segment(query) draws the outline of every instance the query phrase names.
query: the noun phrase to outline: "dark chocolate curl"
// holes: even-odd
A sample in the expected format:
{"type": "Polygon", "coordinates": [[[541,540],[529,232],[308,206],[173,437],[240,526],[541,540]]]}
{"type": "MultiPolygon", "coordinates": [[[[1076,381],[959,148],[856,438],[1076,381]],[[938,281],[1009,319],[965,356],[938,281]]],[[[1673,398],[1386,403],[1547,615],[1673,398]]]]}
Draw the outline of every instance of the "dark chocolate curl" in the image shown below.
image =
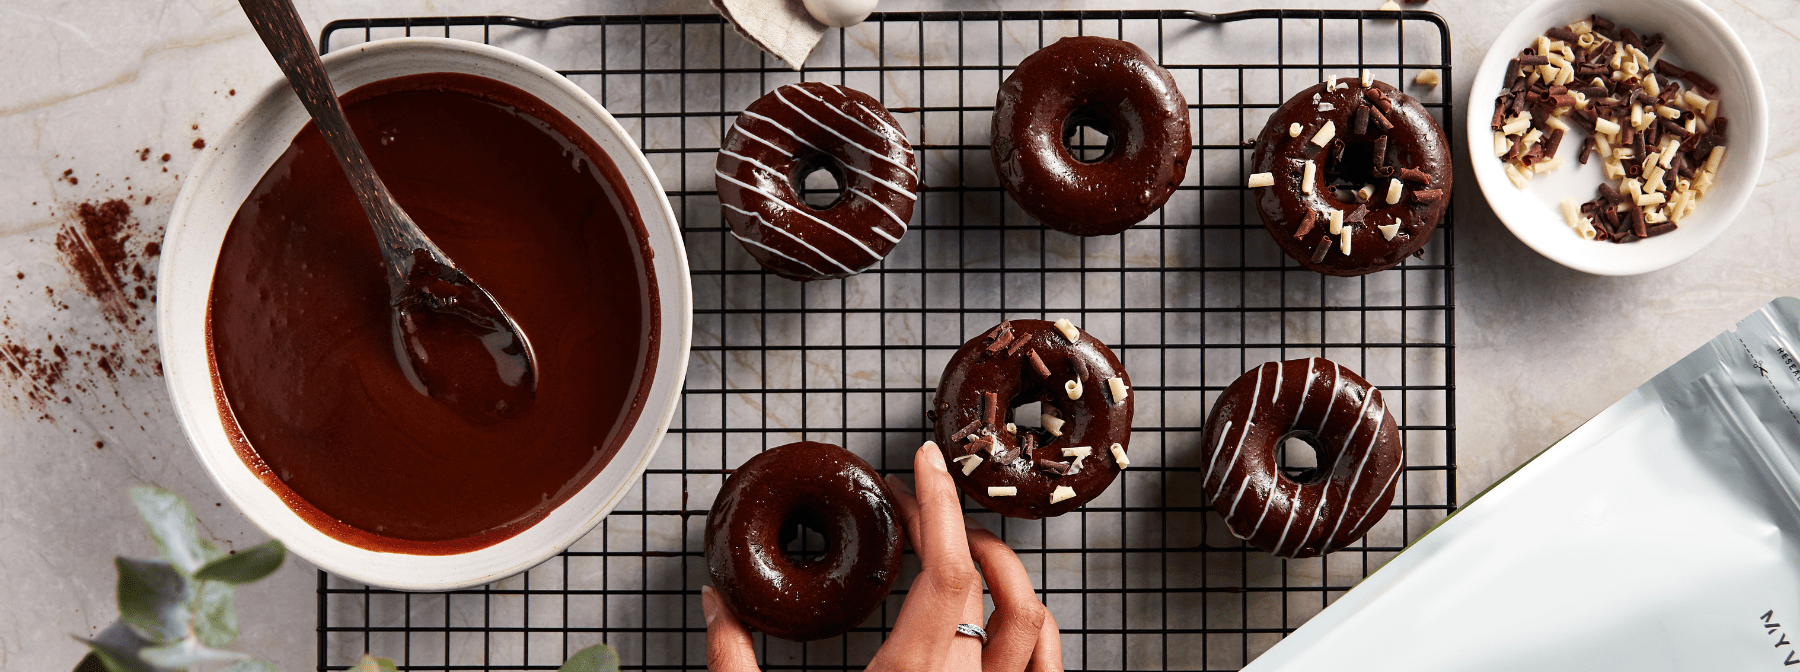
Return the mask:
{"type": "Polygon", "coordinates": [[[1431,186],[1431,180],[1430,176],[1416,169],[1408,167],[1403,167],[1398,170],[1399,179],[1412,182],[1420,183],[1426,186],[1431,186]]]}
{"type": "Polygon", "coordinates": [[[1039,356],[1034,350],[1028,350],[1028,358],[1035,372],[1042,378],[1049,378],[1051,373],[1045,364],[1039,356]]]}
{"type": "Polygon", "coordinates": [[[1315,225],[1316,215],[1316,211],[1309,209],[1296,231],[1294,238],[1301,239],[1313,230],[1315,225]]]}
{"type": "Polygon", "coordinates": [[[1321,263],[1327,255],[1333,244],[1334,238],[1330,236],[1323,236],[1316,246],[1311,258],[1313,263],[1321,263]]]}
{"type": "Polygon", "coordinates": [[[1413,190],[1412,195],[1416,201],[1422,203],[1430,203],[1434,202],[1440,198],[1442,193],[1441,190],[1435,189],[1413,190]]]}

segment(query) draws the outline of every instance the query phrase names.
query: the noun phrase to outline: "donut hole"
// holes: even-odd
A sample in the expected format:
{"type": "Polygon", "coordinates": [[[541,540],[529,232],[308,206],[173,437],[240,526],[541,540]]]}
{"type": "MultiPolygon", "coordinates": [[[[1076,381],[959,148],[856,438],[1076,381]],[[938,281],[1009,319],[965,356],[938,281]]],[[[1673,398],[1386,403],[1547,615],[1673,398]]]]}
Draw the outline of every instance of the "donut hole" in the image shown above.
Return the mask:
{"type": "Polygon", "coordinates": [[[1302,430],[1295,430],[1278,439],[1276,450],[1277,464],[1282,474],[1294,481],[1303,485],[1324,481],[1324,449],[1319,445],[1317,436],[1313,432],[1302,430]]]}
{"type": "Polygon", "coordinates": [[[1065,118],[1062,131],[1063,146],[1072,158],[1083,163],[1100,163],[1111,155],[1114,149],[1114,138],[1117,134],[1112,123],[1101,115],[1078,109],[1065,118]]]}
{"type": "Polygon", "coordinates": [[[826,532],[830,527],[821,511],[811,507],[801,507],[791,512],[782,522],[780,536],[783,549],[789,560],[798,566],[814,565],[826,560],[829,547],[826,532]]]}
{"type": "Polygon", "coordinates": [[[793,187],[800,195],[803,203],[814,210],[826,210],[836,205],[848,193],[842,169],[833,157],[823,154],[811,154],[795,158],[794,173],[790,177],[793,187]]]}

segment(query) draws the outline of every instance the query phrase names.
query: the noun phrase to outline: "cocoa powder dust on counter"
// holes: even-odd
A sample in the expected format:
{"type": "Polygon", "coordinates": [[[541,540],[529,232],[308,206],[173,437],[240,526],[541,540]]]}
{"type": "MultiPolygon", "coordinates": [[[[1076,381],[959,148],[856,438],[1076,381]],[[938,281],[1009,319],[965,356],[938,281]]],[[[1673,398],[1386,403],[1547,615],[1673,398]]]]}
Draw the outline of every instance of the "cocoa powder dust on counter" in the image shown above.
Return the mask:
{"type": "Polygon", "coordinates": [[[75,405],[77,396],[95,400],[94,407],[129,411],[118,389],[122,380],[161,377],[161,362],[148,322],[156,300],[154,270],[160,254],[161,225],[143,226],[125,199],[100,198],[58,207],[63,222],[55,233],[53,258],[69,274],[67,279],[20,271],[9,273],[12,286],[0,302],[0,379],[9,379],[10,393],[0,398],[43,421],[56,422],[53,404],[75,405]],[[102,326],[97,329],[83,312],[87,305],[95,305],[102,326]],[[94,304],[80,300],[82,294],[94,304]]]}

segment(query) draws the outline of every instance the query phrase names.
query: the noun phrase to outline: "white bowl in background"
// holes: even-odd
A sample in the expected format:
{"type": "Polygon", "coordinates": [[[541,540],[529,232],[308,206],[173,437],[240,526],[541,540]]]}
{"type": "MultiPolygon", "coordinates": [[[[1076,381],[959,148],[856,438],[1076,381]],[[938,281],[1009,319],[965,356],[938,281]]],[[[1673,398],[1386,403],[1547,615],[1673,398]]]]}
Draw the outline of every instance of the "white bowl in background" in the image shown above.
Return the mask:
{"type": "Polygon", "coordinates": [[[1484,58],[1471,85],[1467,110],[1467,139],[1476,180],[1491,207],[1512,233],[1533,250],[1567,267],[1599,275],[1634,275],[1662,269],[1690,257],[1724,232],[1740,213],[1757,183],[1767,144],[1768,115],[1761,79],[1745,45],[1718,14],[1698,0],[1540,0],[1522,10],[1496,38],[1484,58]],[[1641,35],[1661,33],[1668,39],[1664,55],[1670,62],[1699,72],[1720,87],[1721,115],[1729,118],[1726,157],[1713,186],[1676,231],[1627,244],[1584,240],[1566,224],[1559,205],[1565,197],[1582,203],[1593,199],[1604,175],[1597,160],[1583,166],[1574,159],[1586,134],[1576,129],[1560,145],[1567,164],[1552,173],[1538,175],[1524,191],[1514,186],[1504,173],[1504,164],[1494,156],[1491,123],[1495,99],[1502,89],[1507,63],[1548,29],[1599,14],[1641,35]]]}
{"type": "Polygon", "coordinates": [[[692,294],[686,256],[678,224],[654,171],[625,130],[587,93],[546,66],[502,49],[462,40],[414,37],[360,44],[323,58],[336,89],[343,93],[372,82],[418,73],[455,72],[481,76],[515,86],[560,111],[612,158],[638,207],[654,258],[645,260],[659,287],[660,340],[646,404],[616,455],[583,488],[534,525],[492,546],[454,555],[430,556],[377,552],[346,544],[310,526],[258,478],[235,451],[215,397],[207,345],[207,307],[217,259],[227,230],[238,208],[310,118],[285,80],[273,81],[209,148],[186,177],[165,234],[159,272],[157,320],[165,376],[180,423],[206,470],[224,493],[253,523],[313,564],[345,578],[388,588],[421,591],[449,590],[490,582],[524,571],[563,550],[597,525],[639,479],[669,426],[685,376],[691,335],[692,294]]]}

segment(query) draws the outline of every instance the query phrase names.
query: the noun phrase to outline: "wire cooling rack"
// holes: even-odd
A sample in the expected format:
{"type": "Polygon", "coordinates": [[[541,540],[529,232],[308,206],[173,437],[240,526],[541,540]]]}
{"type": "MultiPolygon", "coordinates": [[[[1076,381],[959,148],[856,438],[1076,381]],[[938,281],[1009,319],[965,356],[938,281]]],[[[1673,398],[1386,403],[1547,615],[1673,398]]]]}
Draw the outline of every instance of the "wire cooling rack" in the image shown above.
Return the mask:
{"type": "MultiPolygon", "coordinates": [[[[1452,136],[1450,37],[1441,17],[1427,12],[1257,11],[1218,15],[1184,11],[1104,11],[889,13],[827,36],[799,73],[760,53],[715,15],[571,17],[544,21],[502,16],[333,21],[322,32],[320,49],[420,33],[483,41],[538,58],[593,94],[633,134],[654,166],[683,225],[694,284],[694,353],[676,421],[642,480],[594,533],[531,572],[478,589],[436,594],[388,593],[319,573],[317,670],[344,670],[365,650],[420,670],[553,669],[572,651],[603,640],[618,649],[626,669],[699,669],[707,658],[697,590],[709,580],[701,543],[707,511],[726,472],[760,450],[803,439],[843,444],[886,473],[909,472],[912,452],[931,432],[924,415],[945,361],[959,344],[1005,318],[1069,317],[1112,346],[1137,381],[1132,466],[1108,491],[1077,512],[1047,521],[1005,520],[969,503],[966,510],[1014,547],[1061,627],[1064,662],[1069,669],[1238,669],[1338,597],[1455,508],[1453,224],[1449,213],[1422,255],[1388,271],[1359,278],[1328,278],[1304,270],[1282,254],[1263,230],[1244,185],[1251,141],[1284,98],[1329,75],[1356,76],[1362,68],[1418,97],[1452,136]],[[1385,391],[1406,442],[1408,461],[1393,509],[1360,543],[1323,559],[1283,560],[1242,545],[1201,500],[1199,434],[1216,395],[1241,373],[1266,361],[1322,355],[1354,368],[1385,391]],[[738,110],[776,85],[816,79],[868,91],[892,109],[918,150],[922,189],[912,229],[883,264],[843,281],[800,284],[762,272],[724,231],[712,182],[715,151],[738,110]],[[1138,43],[1172,72],[1189,103],[1197,154],[1183,185],[1158,214],[1118,236],[1082,240],[1049,231],[1023,214],[998,185],[989,161],[989,122],[996,89],[1021,58],[1065,35],[1105,35],[1138,43]],[[1436,88],[1411,83],[1427,69],[1442,75],[1436,88]]],[[[868,661],[893,622],[918,563],[909,554],[906,574],[878,614],[843,638],[803,644],[756,636],[764,669],[856,669],[868,661]]],[[[1092,151],[1101,141],[1083,131],[1074,144],[1092,151]]]]}

